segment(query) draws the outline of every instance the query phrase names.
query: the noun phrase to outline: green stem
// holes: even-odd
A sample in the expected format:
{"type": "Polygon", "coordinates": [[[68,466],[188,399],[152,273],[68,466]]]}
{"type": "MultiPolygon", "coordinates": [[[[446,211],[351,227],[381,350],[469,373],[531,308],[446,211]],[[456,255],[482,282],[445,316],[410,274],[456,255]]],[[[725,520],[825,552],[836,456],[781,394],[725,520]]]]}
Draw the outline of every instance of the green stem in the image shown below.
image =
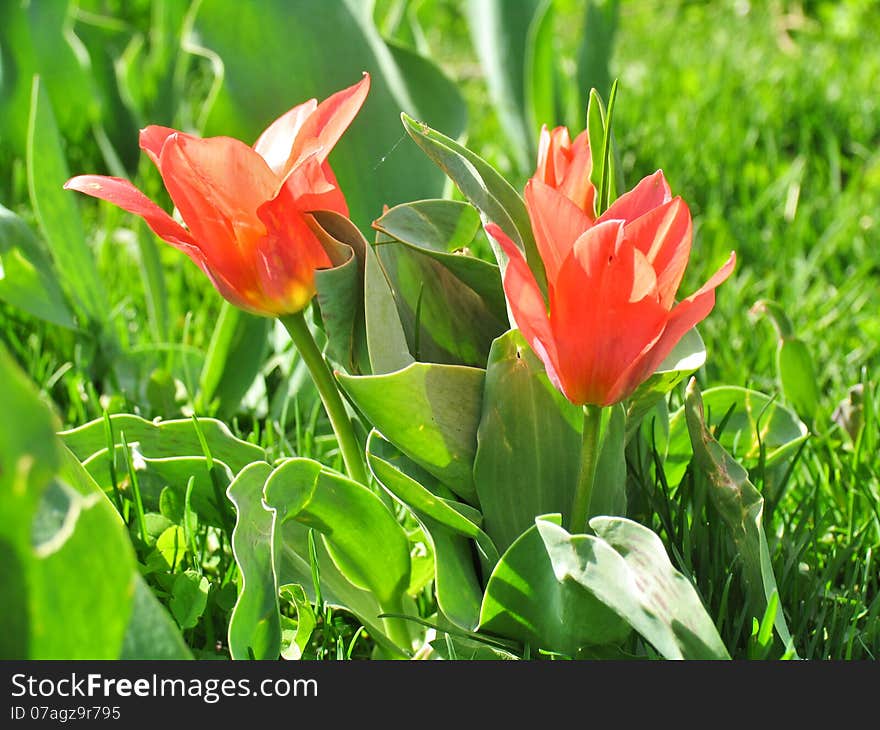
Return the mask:
{"type": "Polygon", "coordinates": [[[586,404],[584,408],[584,422],[583,429],[580,472],[572,505],[569,530],[574,533],[582,533],[586,530],[590,504],[596,473],[596,467],[598,460],[602,413],[602,407],[586,404]]]}
{"type": "Polygon", "coordinates": [[[299,312],[279,318],[290,335],[308,369],[317,388],[337,439],[349,477],[365,486],[368,482],[367,470],[362,452],[335,380],[306,323],[303,313],[299,312]]]}

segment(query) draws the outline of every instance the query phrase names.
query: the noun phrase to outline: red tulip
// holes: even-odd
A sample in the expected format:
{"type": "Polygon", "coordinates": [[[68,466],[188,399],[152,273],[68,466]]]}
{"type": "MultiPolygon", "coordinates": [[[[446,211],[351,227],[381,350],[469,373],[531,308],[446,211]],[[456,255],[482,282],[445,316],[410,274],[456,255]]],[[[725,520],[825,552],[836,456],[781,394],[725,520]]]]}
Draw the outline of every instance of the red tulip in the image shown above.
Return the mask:
{"type": "Polygon", "coordinates": [[[487,232],[500,243],[510,260],[504,278],[504,289],[518,328],[545,365],[550,380],[573,404],[607,406],[629,397],[657,368],[689,329],[706,317],[715,305],[714,289],[730,275],[735,263],[735,253],[696,293],[675,304],[675,296],[688,263],[693,229],[688,207],[680,197],[673,198],[661,170],[641,181],[635,188],[618,198],[597,220],[567,196],[567,179],[554,178],[554,187],[541,180],[550,177],[540,169],[526,185],[525,198],[538,249],[547,275],[549,308],[521,251],[494,222],[487,225],[487,232]]]}
{"type": "Polygon", "coordinates": [[[562,126],[556,127],[551,133],[544,124],[541,130],[539,142],[537,170],[533,178],[538,180],[559,191],[578,206],[591,220],[595,220],[595,204],[596,190],[590,180],[592,165],[591,149],[587,130],[582,131],[572,143],[567,127],[562,126]]]}
{"type": "Polygon", "coordinates": [[[357,114],[369,90],[370,78],[366,73],[360,82],[318,103],[314,98],[290,109],[267,128],[252,147],[238,140],[226,137],[200,138],[161,126],[148,126],[140,132],[140,146],[158,168],[168,192],[185,224],[185,228],[125,179],[85,174],[71,179],[63,186],[108,201],[143,218],[157,235],[189,256],[209,278],[222,296],[240,308],[265,316],[280,316],[301,311],[315,294],[315,270],[331,266],[330,259],[312,229],[310,211],[329,210],[348,216],[347,204],[326,157],[357,114]]]}

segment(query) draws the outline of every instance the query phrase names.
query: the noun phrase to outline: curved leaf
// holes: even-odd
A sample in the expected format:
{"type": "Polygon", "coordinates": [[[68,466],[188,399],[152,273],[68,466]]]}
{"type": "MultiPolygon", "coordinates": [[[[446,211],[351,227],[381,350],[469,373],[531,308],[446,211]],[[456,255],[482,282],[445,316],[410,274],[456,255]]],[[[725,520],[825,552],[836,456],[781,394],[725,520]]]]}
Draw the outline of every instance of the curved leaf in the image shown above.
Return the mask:
{"type": "Polygon", "coordinates": [[[327,542],[328,549],[338,569],[356,586],[373,592],[381,605],[394,609],[408,586],[410,571],[409,545],[406,535],[394,516],[376,495],[365,487],[323,467],[317,462],[308,459],[294,458],[285,461],[272,472],[266,482],[264,491],[266,503],[279,514],[277,526],[291,519],[322,532],[327,542]]]}
{"type": "Polygon", "coordinates": [[[278,589],[273,558],[273,513],[262,505],[263,488],[273,468],[267,463],[254,463],[242,470],[226,491],[235,506],[237,514],[237,522],[232,534],[232,550],[242,578],[242,584],[229,621],[228,634],[229,649],[232,659],[278,659],[281,645],[281,628],[279,612],[278,589]]]}
{"type": "Polygon", "coordinates": [[[403,369],[389,374],[359,377],[338,375],[338,379],[357,406],[380,432],[406,455],[467,501],[472,501],[475,495],[472,471],[485,371],[479,369],[455,365],[414,363],[403,369]]]}

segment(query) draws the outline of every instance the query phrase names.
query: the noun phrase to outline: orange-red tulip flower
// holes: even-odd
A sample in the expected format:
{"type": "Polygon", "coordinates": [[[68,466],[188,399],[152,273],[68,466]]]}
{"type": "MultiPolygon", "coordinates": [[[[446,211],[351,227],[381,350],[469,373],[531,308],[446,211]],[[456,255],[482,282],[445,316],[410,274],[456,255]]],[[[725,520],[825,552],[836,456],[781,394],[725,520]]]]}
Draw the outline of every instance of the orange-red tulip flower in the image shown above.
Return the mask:
{"type": "MultiPolygon", "coordinates": [[[[596,190],[590,180],[592,165],[591,149],[587,130],[582,131],[572,142],[567,128],[563,126],[556,127],[551,133],[544,124],[541,130],[539,141],[537,169],[533,177],[560,192],[577,205],[591,220],[595,219],[595,204],[596,190]]],[[[527,196],[530,190],[526,188],[527,196]]]]}
{"type": "Polygon", "coordinates": [[[315,294],[315,270],[331,266],[330,258],[309,226],[309,211],[328,210],[348,216],[347,204],[326,157],[357,114],[369,90],[370,76],[365,73],[362,81],[318,103],[314,98],[291,109],[266,128],[252,148],[238,140],[226,137],[200,138],[161,126],[148,126],[140,132],[140,146],[159,169],[167,190],[186,226],[180,224],[126,180],[113,177],[86,175],[71,178],[64,186],[108,201],[143,218],[157,235],[189,256],[209,278],[222,296],[240,308],[264,316],[281,316],[301,311],[315,294]]]}
{"type": "Polygon", "coordinates": [[[504,289],[518,328],[543,363],[552,382],[574,405],[608,406],[626,398],[655,371],[689,328],[704,319],[715,305],[714,289],[730,275],[735,263],[735,253],[696,293],[675,304],[675,297],[690,256],[693,223],[687,206],[680,197],[673,198],[661,170],[641,181],[634,189],[621,196],[594,222],[590,209],[586,211],[565,193],[566,179],[554,178],[555,187],[547,184],[548,174],[541,170],[526,184],[525,197],[536,242],[547,275],[549,307],[521,251],[495,223],[487,225],[487,232],[498,241],[510,259],[504,276],[504,289]]]}

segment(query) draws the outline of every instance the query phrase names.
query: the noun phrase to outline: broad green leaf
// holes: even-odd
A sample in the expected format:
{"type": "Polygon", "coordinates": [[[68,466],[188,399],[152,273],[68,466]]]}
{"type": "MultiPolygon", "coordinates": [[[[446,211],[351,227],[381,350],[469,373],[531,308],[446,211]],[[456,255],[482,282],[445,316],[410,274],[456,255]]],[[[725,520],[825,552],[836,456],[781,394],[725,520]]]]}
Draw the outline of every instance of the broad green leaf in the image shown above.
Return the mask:
{"type": "Polygon", "coordinates": [[[383,375],[355,377],[341,375],[337,376],[345,390],[371,423],[390,441],[406,455],[467,501],[473,501],[475,492],[472,472],[485,371],[475,368],[453,365],[414,363],[399,371],[383,375]]]}
{"type": "MultiPolygon", "coordinates": [[[[141,494],[146,507],[151,509],[159,507],[161,495],[169,487],[179,499],[184,499],[189,479],[194,479],[191,497],[191,508],[207,525],[226,527],[231,519],[230,510],[223,496],[225,489],[235,476],[228,466],[216,459],[209,463],[204,456],[190,456],[151,458],[143,456],[137,443],[129,444],[141,494]]],[[[110,493],[113,486],[113,475],[110,469],[110,450],[101,450],[83,461],[83,465],[95,481],[105,492],[110,493]]],[[[125,464],[123,447],[118,445],[115,450],[116,464],[125,464]]],[[[128,475],[116,476],[121,489],[129,490],[128,475]]]]}
{"type": "Polygon", "coordinates": [[[88,245],[74,194],[64,190],[62,186],[70,176],[62,145],[62,140],[48,95],[41,84],[39,77],[35,77],[32,90],[28,136],[27,170],[30,199],[41,229],[51,252],[63,288],[81,308],[90,321],[99,323],[107,320],[109,309],[104,288],[91,250],[88,245]]]}
{"type": "Polygon", "coordinates": [[[406,200],[440,195],[443,178],[410,146],[402,144],[396,120],[401,110],[425,118],[457,135],[465,128],[464,102],[454,85],[428,60],[387,45],[375,27],[366,3],[324,0],[318,13],[312,0],[266,0],[257,4],[247,3],[236,7],[235,23],[229,23],[229,4],[221,0],[203,0],[199,5],[186,44],[188,49],[208,56],[219,75],[204,130],[207,135],[224,134],[252,143],[268,124],[295,105],[313,97],[320,100],[359,81],[364,70],[371,74],[371,90],[364,106],[329,158],[349,206],[352,219],[364,231],[385,204],[393,205],[406,200]],[[283,63],[267,63],[266,59],[283,59],[283,63]]]}
{"type": "Polygon", "coordinates": [[[526,87],[527,43],[530,27],[540,5],[539,0],[519,0],[512,2],[505,0],[467,0],[465,7],[471,37],[489,87],[490,94],[503,128],[511,144],[511,152],[520,170],[526,170],[536,148],[537,130],[530,128],[526,113],[526,87]]]}
{"type": "Polygon", "coordinates": [[[672,566],[660,538],[646,527],[630,520],[618,517],[595,517],[589,522],[596,535],[571,535],[551,521],[537,520],[537,527],[559,580],[573,582],[581,586],[627,622],[668,659],[728,659],[729,655],[714,625],[692,584],[672,566]]]}
{"type": "Polygon", "coordinates": [[[374,248],[370,246],[366,251],[365,280],[365,328],[371,373],[375,375],[390,373],[401,370],[414,362],[393,294],[391,283],[374,248]]]}
{"type": "Polygon", "coordinates": [[[236,412],[243,398],[258,375],[266,357],[271,319],[249,314],[224,300],[207,351],[204,366],[199,379],[199,391],[197,400],[201,410],[215,410],[222,416],[230,416],[236,412]]]}
{"type": "MultiPolygon", "coordinates": [[[[764,499],[748,478],[747,472],[711,434],[704,413],[704,403],[708,403],[709,389],[702,397],[694,379],[688,385],[684,410],[694,458],[708,480],[710,498],[730,531],[741,560],[744,583],[754,616],[763,615],[771,598],[778,591],[763,525],[764,499]]],[[[785,647],[789,647],[793,642],[782,610],[776,612],[774,626],[785,647]]]]}
{"type": "Polygon", "coordinates": [[[431,543],[435,566],[435,591],[439,608],[448,619],[463,629],[474,630],[478,623],[482,589],[475,569],[474,548],[476,544],[481,564],[487,572],[498,562],[498,553],[490,538],[479,528],[480,516],[473,508],[440,495],[448,491],[438,485],[432,490],[426,486],[433,478],[397,452],[395,448],[373,431],[368,442],[368,463],[375,478],[386,490],[410,509],[421,524],[424,534],[431,543]]]}
{"type": "MultiPolygon", "coordinates": [[[[729,414],[720,437],[721,446],[730,452],[734,458],[753,464],[760,458],[762,447],[765,468],[786,463],[808,436],[808,430],[794,413],[763,393],[735,386],[721,386],[709,389],[702,393],[702,400],[708,413],[707,422],[717,426],[729,414]]],[[[693,454],[687,423],[687,407],[682,407],[671,416],[668,448],[664,467],[669,484],[678,484],[693,454]]]]}
{"type": "Polygon", "coordinates": [[[549,381],[543,365],[517,332],[513,330],[494,341],[487,368],[474,464],[474,480],[487,531],[501,551],[506,550],[514,540],[533,524],[537,515],[555,512],[569,516],[579,472],[583,410],[571,404],[549,381]]]}
{"type": "Polygon", "coordinates": [[[471,243],[480,226],[478,213],[466,203],[443,200],[426,200],[400,205],[389,210],[372,225],[380,232],[375,248],[394,297],[400,319],[408,338],[408,349],[421,361],[482,366],[485,362],[492,339],[507,329],[507,311],[498,266],[458,251],[471,243]]]}
{"type": "Polygon", "coordinates": [[[15,214],[0,205],[0,299],[36,317],[67,328],[74,328],[74,322],[50,259],[28,226],[15,214]]]}
{"type": "MultiPolygon", "coordinates": [[[[489,304],[479,293],[463,282],[435,256],[389,239],[381,235],[374,249],[390,284],[400,320],[407,335],[408,348],[417,361],[482,367],[486,360],[492,340],[508,328],[505,309],[492,311],[489,304]]],[[[494,275],[500,292],[500,281],[495,270],[494,275]]]]}
{"type": "MultiPolygon", "coordinates": [[[[502,556],[489,579],[481,608],[480,628],[487,632],[527,643],[533,647],[560,652],[574,656],[582,646],[620,642],[630,633],[630,627],[611,610],[567,573],[558,575],[554,557],[564,569],[565,563],[548,548],[538,526],[552,523],[541,519],[517,538],[502,556]]],[[[590,546],[599,541],[591,536],[575,536],[590,546]]],[[[570,537],[567,532],[554,525],[561,534],[570,537]]]]}
{"type": "Polygon", "coordinates": [[[278,512],[280,521],[295,520],[322,533],[327,541],[328,549],[338,569],[356,586],[373,592],[380,603],[391,611],[395,611],[409,583],[410,563],[408,539],[394,516],[377,496],[367,488],[323,467],[318,462],[295,457],[284,462],[273,471],[266,483],[264,490],[266,503],[278,512]]]}
{"type": "MultiPolygon", "coordinates": [[[[447,175],[456,185],[462,193],[480,212],[484,223],[495,222],[524,251],[530,268],[542,289],[546,289],[546,278],[542,262],[535,243],[528,214],[523,200],[513,187],[487,162],[455,141],[403,113],[401,117],[407,132],[422,149],[447,175]]],[[[503,273],[506,266],[506,256],[495,241],[490,238],[490,243],[503,273]]]]}
{"type": "Polygon", "coordinates": [[[191,659],[192,655],[174,621],[141,577],[137,576],[135,581],[132,611],[119,658],[124,660],[135,659],[168,660],[191,659]]]}
{"type": "MultiPolygon", "coordinates": [[[[298,584],[282,585],[280,590],[281,598],[295,608],[297,616],[295,629],[290,632],[290,638],[286,648],[282,648],[281,655],[284,659],[293,660],[301,659],[304,651],[311,639],[312,634],[318,623],[313,609],[304,589],[298,584]]],[[[284,630],[283,634],[287,634],[288,630],[284,630]]]]}
{"type": "Polygon", "coordinates": [[[685,334],[672,351],[653,374],[641,384],[627,402],[627,413],[626,436],[628,442],[636,430],[644,415],[654,407],[662,398],[687,377],[703,366],[706,360],[706,351],[704,343],[696,329],[692,328],[685,334]]]}
{"type": "Polygon", "coordinates": [[[327,338],[330,355],[350,373],[359,373],[369,369],[364,316],[364,279],[367,242],[351,222],[338,214],[327,211],[313,212],[315,223],[313,229],[330,257],[334,267],[315,271],[316,297],[320,311],[322,325],[327,338]]]}
{"type": "MultiPolygon", "coordinates": [[[[114,443],[120,444],[119,432],[124,432],[129,445],[136,443],[141,454],[149,458],[168,458],[184,456],[205,456],[198,432],[192,419],[181,419],[151,422],[132,414],[114,414],[109,417],[112,426],[114,443]]],[[[252,461],[266,461],[266,452],[258,446],[234,437],[227,426],[219,420],[208,418],[198,418],[198,424],[212,457],[226,464],[236,474],[252,461]]],[[[108,443],[103,419],[97,419],[88,424],[60,433],[63,442],[83,461],[108,447],[108,443]]]]}
{"type": "Polygon", "coordinates": [[[275,659],[279,656],[281,643],[281,629],[278,599],[278,590],[273,559],[273,513],[262,505],[263,488],[273,469],[266,463],[254,463],[242,470],[226,491],[235,506],[237,515],[236,526],[232,534],[232,549],[242,580],[237,600],[229,621],[228,640],[231,659],[275,659]]]}
{"type": "Polygon", "coordinates": [[[529,124],[529,148],[533,154],[537,152],[536,140],[543,124],[552,130],[560,121],[557,100],[557,67],[559,55],[556,45],[557,36],[554,28],[555,14],[552,0],[544,0],[535,12],[529,29],[525,51],[525,102],[526,118],[529,124]]]}
{"type": "MultiPolygon", "coordinates": [[[[434,254],[439,261],[449,262],[449,268],[453,267],[453,262],[461,262],[462,268],[453,271],[464,281],[470,283],[466,273],[470,269],[480,271],[498,269],[488,262],[459,254],[451,255],[469,246],[481,227],[479,215],[474,207],[465,202],[442,199],[429,199],[400,204],[388,210],[373,223],[373,227],[390,237],[434,254]]],[[[475,280],[480,275],[474,273],[475,280]]]]}
{"type": "Polygon", "coordinates": [[[29,100],[32,94],[31,83],[34,75],[40,75],[55,107],[61,132],[66,139],[79,140],[88,132],[91,122],[99,116],[94,83],[89,72],[87,59],[77,37],[69,31],[70,15],[75,3],[60,0],[53,2],[0,2],[0,46],[3,50],[3,72],[0,76],[0,96],[3,100],[3,113],[0,117],[0,137],[5,145],[10,145],[14,156],[24,157],[27,136],[29,100]]]}
{"type": "MultiPolygon", "coordinates": [[[[392,656],[400,657],[407,656],[386,634],[388,625],[378,617],[386,611],[378,602],[375,594],[354,585],[339,570],[329,552],[325,539],[316,540],[317,555],[323,601],[328,604],[346,609],[355,615],[366,628],[373,640],[392,656]]],[[[312,589],[312,572],[308,554],[308,527],[294,520],[288,520],[282,524],[282,517],[276,514],[274,525],[274,545],[275,567],[278,583],[282,585],[296,583],[304,587],[310,599],[315,600],[312,589]]],[[[418,615],[414,604],[404,596],[405,614],[418,615]]]]}
{"type": "Polygon", "coordinates": [[[0,428],[0,541],[4,546],[0,592],[6,630],[0,640],[0,657],[15,659],[114,659],[124,655],[135,659],[162,655],[189,656],[168,615],[155,601],[134,602],[141,581],[127,531],[119,516],[76,459],[55,437],[52,417],[29,383],[4,351],[0,349],[0,400],[17,415],[15,428],[0,428]],[[156,645],[127,653],[128,638],[135,621],[154,626],[156,645]]]}
{"type": "Polygon", "coordinates": [[[625,452],[625,413],[621,404],[603,409],[599,460],[596,467],[596,477],[591,498],[589,515],[626,516],[627,506],[626,490],[627,476],[627,466],[625,452]]]}
{"type": "MultiPolygon", "coordinates": [[[[605,99],[610,92],[611,84],[609,65],[612,56],[619,15],[619,0],[587,0],[583,30],[578,51],[576,78],[580,101],[579,114],[587,107],[590,91],[595,88],[605,99]]],[[[583,117],[578,120],[583,123],[583,117]]]]}

